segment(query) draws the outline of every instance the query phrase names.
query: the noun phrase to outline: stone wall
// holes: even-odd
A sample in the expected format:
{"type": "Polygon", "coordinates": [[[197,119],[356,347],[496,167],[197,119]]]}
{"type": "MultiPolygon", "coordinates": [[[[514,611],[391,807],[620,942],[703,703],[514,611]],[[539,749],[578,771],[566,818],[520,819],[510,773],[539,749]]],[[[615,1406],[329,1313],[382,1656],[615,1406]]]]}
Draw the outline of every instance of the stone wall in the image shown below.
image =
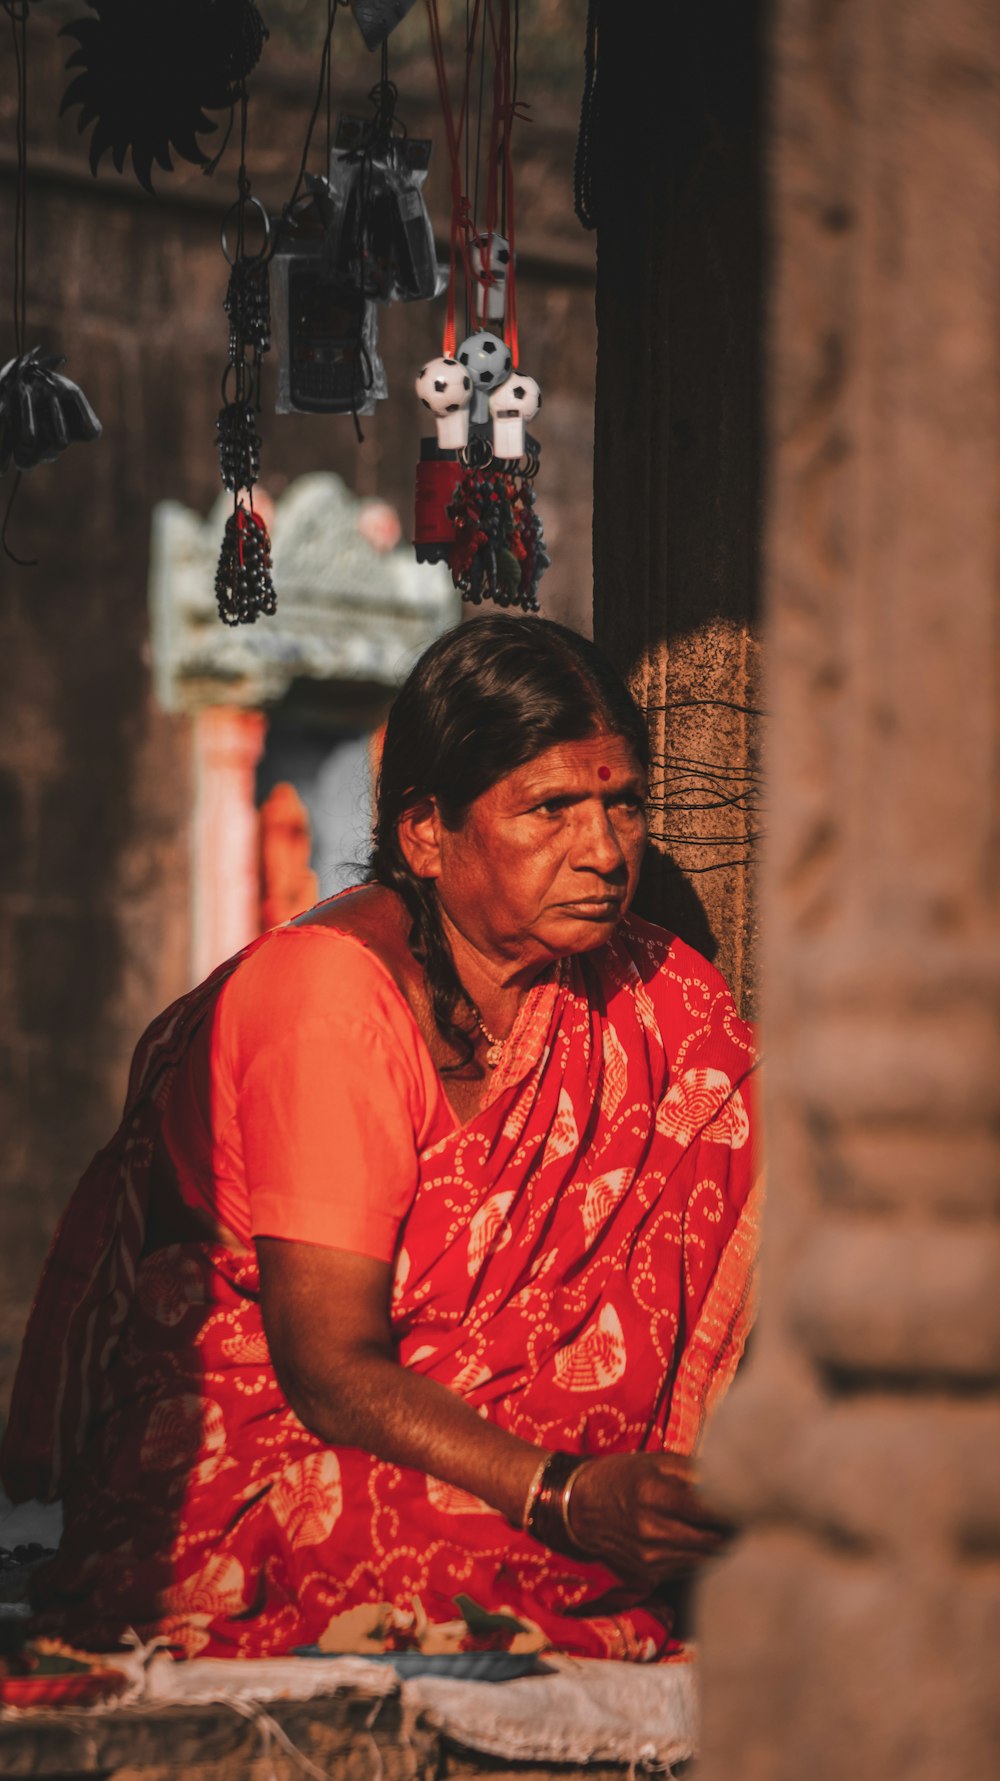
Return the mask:
{"type": "MultiPolygon", "coordinates": [[[[30,1292],[54,1223],[80,1170],[117,1121],[132,1044],[152,1014],[189,984],[192,760],[189,719],[164,715],[151,695],[147,584],[151,511],[165,497],[206,514],[219,490],[214,431],[227,338],[219,222],[235,191],[234,144],[212,182],[181,162],[173,176],[157,172],[155,200],[106,162],[93,180],[74,113],[57,121],[68,45],[55,28],[85,8],[54,0],[30,12],[29,340],[68,354],[67,373],[83,385],[105,426],[104,437],[25,477],[8,531],[13,548],[39,565],[20,569],[0,556],[0,1132],[0,1406],[4,1403],[30,1292]]],[[[546,108],[544,85],[524,72],[543,116],[525,137],[523,157],[521,327],[525,358],[546,388],[539,500],[555,559],[545,589],[550,614],[589,623],[594,251],[571,215],[574,118],[546,108]]],[[[393,396],[369,422],[360,446],[349,418],[263,416],[263,482],[273,495],[311,469],[335,469],[357,493],[391,500],[408,528],[421,413],[410,388],[416,369],[441,346],[442,305],[395,306],[383,320],[382,343],[393,396]]],[[[314,61],[291,53],[276,30],[253,86],[249,159],[256,191],[278,207],[293,185],[315,84],[314,61]]],[[[443,224],[447,172],[429,62],[415,64],[400,101],[411,133],[436,136],[432,208],[443,224]]],[[[14,91],[8,54],[0,104],[0,265],[10,264],[14,162],[14,91]]],[[[371,67],[348,79],[350,57],[338,57],[334,103],[363,110],[371,67]]],[[[13,350],[6,312],[0,320],[0,364],[13,350]]],[[[346,14],[337,31],[355,31],[346,14]]]]}
{"type": "Polygon", "coordinates": [[[1000,435],[1000,11],[981,0],[780,0],[772,24],[771,226],[776,252],[769,332],[768,666],[771,833],[764,877],[764,1002],[770,1192],[757,1346],[709,1444],[710,1483],[748,1530],[704,1591],[705,1781],[987,1780],[1000,1772],[1000,1715],[995,1670],[1000,1618],[1000,1356],[998,1182],[1000,935],[997,890],[997,476],[1000,435]]]}

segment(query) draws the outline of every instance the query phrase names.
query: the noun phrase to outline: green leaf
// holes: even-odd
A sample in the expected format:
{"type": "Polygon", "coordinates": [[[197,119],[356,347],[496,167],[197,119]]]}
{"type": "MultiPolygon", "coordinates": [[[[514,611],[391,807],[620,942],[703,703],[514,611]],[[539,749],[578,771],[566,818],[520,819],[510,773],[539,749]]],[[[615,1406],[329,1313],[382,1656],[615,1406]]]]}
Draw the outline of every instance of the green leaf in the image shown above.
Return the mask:
{"type": "Polygon", "coordinates": [[[467,1595],[461,1593],[453,1599],[471,1633],[475,1635],[485,1635],[495,1632],[528,1632],[530,1628],[510,1614],[494,1612],[484,1608],[467,1595]]]}
{"type": "Polygon", "coordinates": [[[32,1660],[30,1674],[38,1676],[54,1676],[73,1673],[88,1673],[93,1666],[87,1661],[82,1661],[58,1654],[48,1653],[39,1655],[32,1660]]]}

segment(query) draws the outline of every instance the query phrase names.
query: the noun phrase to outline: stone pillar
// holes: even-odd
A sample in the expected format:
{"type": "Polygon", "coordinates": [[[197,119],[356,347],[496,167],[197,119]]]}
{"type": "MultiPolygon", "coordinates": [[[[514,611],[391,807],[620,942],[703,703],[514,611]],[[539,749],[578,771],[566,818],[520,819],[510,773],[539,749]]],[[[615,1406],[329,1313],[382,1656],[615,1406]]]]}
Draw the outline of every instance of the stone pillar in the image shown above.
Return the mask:
{"type": "Polygon", "coordinates": [[[758,647],[756,636],[760,443],[760,164],[758,8],[754,0],[665,0],[658,7],[630,8],[604,0],[599,15],[599,113],[593,132],[598,232],[598,359],[594,490],[595,639],[627,676],[649,720],[654,756],[651,853],[637,907],[716,959],[746,1011],[751,1003],[754,920],[751,877],[753,841],[758,829],[758,647]]]}
{"type": "Polygon", "coordinates": [[[194,845],[192,855],[193,901],[193,982],[201,981],[216,966],[254,938],[261,928],[261,894],[258,814],[255,803],[255,770],[264,745],[266,721],[261,712],[213,706],[198,713],[194,723],[195,759],[194,845]]]}
{"type": "Polygon", "coordinates": [[[780,0],[772,21],[771,227],[776,253],[770,346],[767,670],[771,719],[763,988],[770,1180],[761,1319],[754,1351],[708,1442],[708,1480],[747,1530],[701,1594],[706,1706],[703,1781],[991,1781],[1000,1771],[1000,1717],[995,1670],[1000,1618],[1000,1228],[1000,908],[998,904],[997,479],[1000,457],[1000,10],[988,0],[780,0]]]}

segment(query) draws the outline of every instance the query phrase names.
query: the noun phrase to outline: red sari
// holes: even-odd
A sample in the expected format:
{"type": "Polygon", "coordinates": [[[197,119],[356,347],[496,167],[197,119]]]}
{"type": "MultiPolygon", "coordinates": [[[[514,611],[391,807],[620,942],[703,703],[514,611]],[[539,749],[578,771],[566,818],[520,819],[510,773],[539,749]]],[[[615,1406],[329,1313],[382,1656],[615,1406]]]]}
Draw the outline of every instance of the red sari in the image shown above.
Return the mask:
{"type": "MultiPolygon", "coordinates": [[[[533,1624],[559,1649],[584,1655],[655,1659],[670,1646],[671,1613],[654,1599],[623,1604],[619,1581],[602,1565],[555,1555],[469,1494],[356,1449],[328,1447],[299,1421],[277,1385],[262,1324],[255,1254],[204,1243],[173,1244],[142,1256],[156,1125],[178,1063],[237,959],[158,1018],[138,1049],[122,1128],[84,1176],[55,1240],[31,1315],[2,1462],[11,1496],[65,1496],[66,1533],[59,1556],[38,1575],[39,1626],[92,1649],[109,1649],[130,1626],[144,1638],[163,1634],[185,1655],[259,1657],[315,1642],[345,1613],[378,1602],[396,1622],[454,1622],[458,1595],[533,1624]]],[[[421,1155],[418,1190],[399,1232],[391,1318],[401,1362],[451,1388],[497,1424],[541,1446],[587,1452],[693,1450],[708,1410],[733,1376],[746,1337],[756,1222],[749,1102],[753,1042],[717,972],[676,938],[632,917],[607,946],[556,968],[528,994],[480,1112],[421,1155]]]]}

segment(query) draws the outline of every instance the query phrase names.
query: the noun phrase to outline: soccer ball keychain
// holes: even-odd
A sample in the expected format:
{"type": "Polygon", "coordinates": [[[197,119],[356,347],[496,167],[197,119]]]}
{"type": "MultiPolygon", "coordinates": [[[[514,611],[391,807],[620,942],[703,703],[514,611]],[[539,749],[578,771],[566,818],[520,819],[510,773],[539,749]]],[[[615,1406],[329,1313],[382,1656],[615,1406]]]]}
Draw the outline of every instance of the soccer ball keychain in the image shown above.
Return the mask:
{"type": "MultiPolygon", "coordinates": [[[[432,42],[452,169],[451,251],[447,318],[442,355],[423,366],[415,380],[416,395],[434,421],[434,436],[423,439],[417,473],[414,544],[418,560],[447,563],[465,601],[538,611],[537,587],[548,562],[532,487],[540,462],[540,444],[526,431],[541,407],[541,387],[518,364],[514,198],[510,148],[515,78],[509,0],[501,0],[496,38],[483,22],[484,51],[496,45],[489,166],[491,173],[485,233],[479,234],[471,222],[469,201],[462,191],[460,134],[469,114],[469,67],[456,129],[445,74],[435,0],[428,0],[432,42]],[[480,325],[456,345],[456,289],[460,261],[467,289],[466,314],[480,325]],[[494,227],[500,209],[504,232],[494,227]]],[[[474,43],[481,9],[477,3],[469,35],[474,43]]]]}

